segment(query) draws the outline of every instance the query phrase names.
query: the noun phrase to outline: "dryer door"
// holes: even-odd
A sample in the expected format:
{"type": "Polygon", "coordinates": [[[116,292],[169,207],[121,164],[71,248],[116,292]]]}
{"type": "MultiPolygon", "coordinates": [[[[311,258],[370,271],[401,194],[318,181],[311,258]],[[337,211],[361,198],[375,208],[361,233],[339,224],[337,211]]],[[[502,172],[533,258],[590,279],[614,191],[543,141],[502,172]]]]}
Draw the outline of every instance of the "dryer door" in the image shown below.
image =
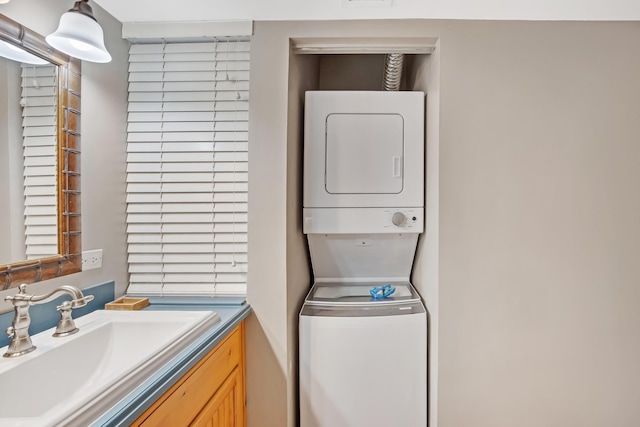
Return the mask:
{"type": "Polygon", "coordinates": [[[326,162],[325,184],[327,192],[331,194],[399,194],[403,187],[402,167],[404,150],[403,117],[399,114],[330,114],[326,120],[326,144],[325,148],[326,162]]]}

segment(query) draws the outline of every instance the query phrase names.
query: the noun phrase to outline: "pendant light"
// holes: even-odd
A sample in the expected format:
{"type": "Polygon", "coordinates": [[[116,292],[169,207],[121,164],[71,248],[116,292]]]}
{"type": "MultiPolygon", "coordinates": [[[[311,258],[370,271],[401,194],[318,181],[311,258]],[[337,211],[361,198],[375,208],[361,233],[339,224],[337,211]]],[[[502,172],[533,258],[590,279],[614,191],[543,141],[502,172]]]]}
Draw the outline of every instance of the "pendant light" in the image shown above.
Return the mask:
{"type": "Polygon", "coordinates": [[[92,62],[106,63],[111,61],[111,57],[104,44],[104,36],[102,28],[94,17],[91,8],[88,4],[88,0],[75,1],[74,7],[61,16],[58,28],[55,32],[47,36],[45,41],[58,50],[76,58],[92,62]]]}

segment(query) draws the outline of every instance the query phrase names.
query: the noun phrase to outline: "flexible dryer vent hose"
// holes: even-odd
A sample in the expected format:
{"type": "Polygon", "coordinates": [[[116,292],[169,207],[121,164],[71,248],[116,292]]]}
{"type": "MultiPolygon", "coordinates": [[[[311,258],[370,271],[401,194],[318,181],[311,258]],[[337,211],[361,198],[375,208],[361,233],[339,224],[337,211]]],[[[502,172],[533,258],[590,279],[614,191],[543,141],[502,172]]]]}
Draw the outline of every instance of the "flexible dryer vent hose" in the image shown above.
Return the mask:
{"type": "Polygon", "coordinates": [[[397,53],[385,54],[385,61],[383,83],[383,89],[386,91],[399,91],[402,75],[404,58],[404,54],[397,53]]]}

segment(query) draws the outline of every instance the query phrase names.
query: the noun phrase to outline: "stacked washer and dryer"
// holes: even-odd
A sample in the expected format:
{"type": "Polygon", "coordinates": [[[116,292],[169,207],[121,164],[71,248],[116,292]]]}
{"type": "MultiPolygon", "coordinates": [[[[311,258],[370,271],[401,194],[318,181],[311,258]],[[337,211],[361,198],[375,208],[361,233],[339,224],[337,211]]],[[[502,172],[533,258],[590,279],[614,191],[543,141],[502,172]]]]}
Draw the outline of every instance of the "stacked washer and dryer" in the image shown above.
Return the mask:
{"type": "Polygon", "coordinates": [[[419,235],[424,229],[424,92],[349,91],[312,91],[306,93],[305,106],[303,210],[303,231],[307,236],[314,278],[314,282],[300,312],[299,333],[300,427],[425,427],[427,422],[427,322],[425,309],[418,294],[409,281],[419,235]]]}

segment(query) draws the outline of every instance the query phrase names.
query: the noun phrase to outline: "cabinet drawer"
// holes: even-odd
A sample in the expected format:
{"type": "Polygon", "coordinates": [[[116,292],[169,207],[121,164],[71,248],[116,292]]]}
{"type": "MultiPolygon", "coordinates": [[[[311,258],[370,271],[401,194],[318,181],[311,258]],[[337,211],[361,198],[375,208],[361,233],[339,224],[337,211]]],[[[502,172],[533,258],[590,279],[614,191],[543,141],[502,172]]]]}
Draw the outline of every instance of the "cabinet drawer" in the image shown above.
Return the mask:
{"type": "Polygon", "coordinates": [[[220,343],[186,374],[136,421],[131,426],[169,426],[173,427],[188,426],[199,413],[235,368],[242,365],[243,355],[243,337],[242,324],[237,327],[220,343]]]}

